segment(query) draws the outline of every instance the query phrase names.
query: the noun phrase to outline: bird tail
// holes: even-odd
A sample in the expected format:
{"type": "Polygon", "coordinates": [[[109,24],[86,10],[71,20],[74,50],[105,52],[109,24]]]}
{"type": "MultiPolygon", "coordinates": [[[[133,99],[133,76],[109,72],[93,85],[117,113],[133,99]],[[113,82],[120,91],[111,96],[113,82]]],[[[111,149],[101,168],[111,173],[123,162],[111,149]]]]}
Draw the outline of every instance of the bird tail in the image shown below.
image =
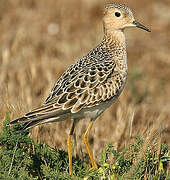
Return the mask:
{"type": "Polygon", "coordinates": [[[6,125],[11,126],[20,124],[24,124],[24,125],[21,130],[25,130],[41,124],[60,121],[67,119],[67,114],[68,112],[69,114],[70,110],[64,110],[52,107],[43,106],[30,112],[26,114],[25,115],[25,116],[19,118],[12,121],[8,124],[6,125]]]}

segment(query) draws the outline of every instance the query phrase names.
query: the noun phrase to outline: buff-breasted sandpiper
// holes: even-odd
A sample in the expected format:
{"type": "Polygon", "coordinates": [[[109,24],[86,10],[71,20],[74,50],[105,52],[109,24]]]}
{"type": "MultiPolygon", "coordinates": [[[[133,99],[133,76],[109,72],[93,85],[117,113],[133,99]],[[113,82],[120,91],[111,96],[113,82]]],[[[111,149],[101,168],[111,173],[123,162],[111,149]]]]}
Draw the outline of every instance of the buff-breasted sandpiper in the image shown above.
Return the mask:
{"type": "Polygon", "coordinates": [[[124,29],[128,27],[138,27],[149,32],[151,31],[135,20],[132,11],[125,5],[117,3],[112,3],[105,7],[103,19],[104,31],[104,37],[101,43],[74,64],[69,67],[58,80],[45,102],[42,106],[9,123],[9,125],[14,125],[24,123],[23,130],[42,124],[66,120],[69,119],[73,119],[73,123],[67,140],[69,160],[69,173],[72,177],[73,172],[72,169],[72,149],[74,128],[77,122],[82,119],[89,118],[90,122],[86,131],[83,137],[84,142],[93,168],[97,168],[97,165],[94,160],[88,140],[89,134],[94,121],[98,117],[111,105],[115,102],[124,88],[127,78],[128,71],[127,60],[126,44],[125,40],[124,29]]]}

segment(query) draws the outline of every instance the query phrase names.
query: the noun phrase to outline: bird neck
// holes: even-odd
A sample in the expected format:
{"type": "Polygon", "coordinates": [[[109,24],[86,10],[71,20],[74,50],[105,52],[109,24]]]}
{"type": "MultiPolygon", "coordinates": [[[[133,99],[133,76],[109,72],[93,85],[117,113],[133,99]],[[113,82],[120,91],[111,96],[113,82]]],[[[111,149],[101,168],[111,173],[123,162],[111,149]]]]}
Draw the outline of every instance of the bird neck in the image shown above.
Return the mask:
{"type": "Polygon", "coordinates": [[[126,42],[124,32],[121,30],[113,30],[115,31],[106,30],[105,32],[103,41],[106,46],[107,47],[108,47],[113,50],[120,49],[122,49],[122,47],[125,51],[126,49],[126,42]]]}
{"type": "Polygon", "coordinates": [[[128,67],[127,66],[127,59],[126,44],[124,32],[119,30],[114,30],[116,31],[106,31],[104,36],[103,41],[102,43],[104,48],[106,49],[109,54],[110,58],[116,63],[117,69],[118,70],[127,72],[128,67]]]}

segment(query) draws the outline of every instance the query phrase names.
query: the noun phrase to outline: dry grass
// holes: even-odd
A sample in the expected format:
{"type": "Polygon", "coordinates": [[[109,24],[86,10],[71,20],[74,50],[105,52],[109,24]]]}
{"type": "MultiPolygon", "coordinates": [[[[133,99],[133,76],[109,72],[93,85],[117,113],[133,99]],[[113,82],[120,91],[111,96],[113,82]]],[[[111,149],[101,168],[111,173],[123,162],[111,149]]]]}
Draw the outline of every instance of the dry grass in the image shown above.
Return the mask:
{"type": "MultiPolygon", "coordinates": [[[[101,41],[103,35],[101,18],[103,8],[106,3],[104,0],[99,1],[95,0],[58,0],[40,1],[32,0],[28,1],[16,0],[1,0],[0,5],[0,106],[0,112],[1,124],[6,111],[10,111],[12,118],[16,118],[28,111],[42,104],[55,82],[58,78],[70,64],[87,53],[87,52],[101,41]]],[[[138,29],[131,29],[126,31],[128,48],[129,70],[129,78],[126,87],[118,101],[97,120],[91,134],[91,141],[95,156],[97,156],[110,141],[120,150],[127,144],[133,141],[135,135],[140,135],[146,138],[152,128],[162,134],[162,141],[170,144],[170,77],[170,60],[169,56],[170,28],[170,1],[167,0],[147,1],[148,0],[128,2],[119,0],[134,9],[137,20],[144,24],[152,30],[151,34],[138,29]]],[[[42,142],[46,142],[51,146],[66,149],[66,138],[70,128],[71,121],[70,121],[36,127],[32,130],[32,136],[42,142]]],[[[81,137],[87,126],[89,120],[83,120],[77,125],[76,134],[78,143],[76,153],[81,154],[83,147],[81,137]]]]}

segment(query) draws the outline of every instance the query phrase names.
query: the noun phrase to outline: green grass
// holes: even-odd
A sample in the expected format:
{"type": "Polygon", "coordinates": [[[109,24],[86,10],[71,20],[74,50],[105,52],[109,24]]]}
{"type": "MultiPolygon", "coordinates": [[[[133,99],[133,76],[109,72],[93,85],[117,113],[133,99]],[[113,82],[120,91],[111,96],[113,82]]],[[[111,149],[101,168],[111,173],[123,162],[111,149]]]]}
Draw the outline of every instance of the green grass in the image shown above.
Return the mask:
{"type": "Polygon", "coordinates": [[[86,163],[82,161],[77,157],[73,159],[73,165],[74,177],[70,178],[68,174],[68,157],[67,152],[60,150],[51,148],[47,145],[37,143],[29,137],[29,131],[19,132],[20,126],[10,127],[5,126],[10,120],[9,113],[6,113],[3,127],[0,133],[0,144],[1,148],[0,153],[0,179],[17,179],[22,180],[31,179],[47,179],[45,180],[55,179],[59,180],[66,179],[82,179],[86,180],[97,179],[106,179],[110,180],[117,179],[148,179],[153,180],[162,179],[170,179],[170,175],[168,175],[168,162],[170,158],[168,147],[164,144],[161,145],[160,153],[158,153],[151,148],[147,147],[147,150],[142,153],[142,149],[144,145],[144,141],[139,137],[136,138],[136,143],[132,144],[128,146],[121,152],[116,151],[112,145],[110,144],[104,149],[101,155],[99,163],[99,168],[93,171],[89,171],[90,166],[86,163]]]}

